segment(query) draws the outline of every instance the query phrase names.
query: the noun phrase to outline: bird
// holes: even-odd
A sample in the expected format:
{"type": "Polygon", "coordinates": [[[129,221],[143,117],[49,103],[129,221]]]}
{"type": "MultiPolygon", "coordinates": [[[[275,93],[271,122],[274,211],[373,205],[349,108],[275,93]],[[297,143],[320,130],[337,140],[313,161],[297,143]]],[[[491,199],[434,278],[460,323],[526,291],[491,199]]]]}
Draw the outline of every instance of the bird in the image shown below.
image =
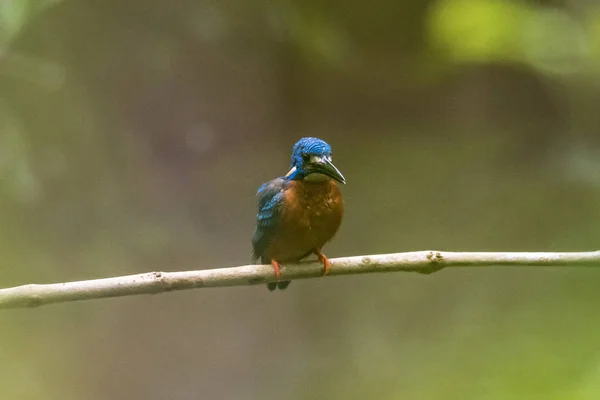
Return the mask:
{"type": "Polygon", "coordinates": [[[344,206],[341,191],[338,183],[345,184],[347,180],[332,162],[332,153],[330,145],[321,139],[312,137],[304,137],[293,146],[289,173],[285,175],[262,184],[257,192],[258,206],[256,226],[252,239],[252,259],[255,263],[259,258],[263,264],[272,264],[277,280],[266,285],[270,291],[287,288],[291,281],[281,281],[281,263],[298,262],[312,254],[316,255],[324,267],[323,275],[327,275],[330,268],[330,261],[322,252],[323,246],[333,238],[341,224],[344,211],[344,206]]]}

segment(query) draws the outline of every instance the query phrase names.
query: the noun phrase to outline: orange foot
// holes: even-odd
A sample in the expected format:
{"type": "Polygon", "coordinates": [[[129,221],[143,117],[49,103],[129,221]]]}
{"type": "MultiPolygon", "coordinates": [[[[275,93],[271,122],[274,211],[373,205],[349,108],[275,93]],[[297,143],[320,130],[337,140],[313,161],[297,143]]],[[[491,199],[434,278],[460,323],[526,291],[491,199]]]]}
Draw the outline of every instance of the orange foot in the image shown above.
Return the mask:
{"type": "Polygon", "coordinates": [[[280,268],[281,270],[280,265],[277,261],[273,260],[272,259],[271,264],[274,270],[277,280],[280,280],[281,277],[280,268]]]}
{"type": "Polygon", "coordinates": [[[319,261],[324,265],[324,271],[323,276],[327,275],[329,272],[331,266],[330,262],[326,256],[318,249],[316,249],[315,251],[314,249],[314,254],[318,256],[319,261]]]}

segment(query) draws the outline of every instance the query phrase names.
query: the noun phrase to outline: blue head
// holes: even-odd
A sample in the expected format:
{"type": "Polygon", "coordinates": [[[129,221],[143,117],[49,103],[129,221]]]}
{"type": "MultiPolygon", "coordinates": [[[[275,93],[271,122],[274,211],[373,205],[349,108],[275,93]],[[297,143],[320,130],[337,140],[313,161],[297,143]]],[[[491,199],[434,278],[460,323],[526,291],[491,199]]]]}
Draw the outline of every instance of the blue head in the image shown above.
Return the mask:
{"type": "Polygon", "coordinates": [[[311,137],[307,137],[299,140],[294,146],[292,152],[291,169],[285,177],[290,180],[299,180],[303,179],[310,180],[321,180],[330,178],[344,184],[346,180],[332,162],[331,155],[331,146],[321,139],[311,137]]]}

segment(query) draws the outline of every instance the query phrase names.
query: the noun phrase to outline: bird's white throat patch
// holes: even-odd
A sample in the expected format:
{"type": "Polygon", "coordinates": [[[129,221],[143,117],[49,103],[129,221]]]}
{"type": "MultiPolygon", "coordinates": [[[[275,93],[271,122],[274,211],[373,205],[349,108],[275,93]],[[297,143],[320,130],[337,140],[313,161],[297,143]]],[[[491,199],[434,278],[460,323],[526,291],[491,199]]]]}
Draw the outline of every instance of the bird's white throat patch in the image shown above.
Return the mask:
{"type": "Polygon", "coordinates": [[[331,179],[328,176],[320,173],[311,173],[304,178],[305,181],[314,182],[321,182],[331,179]]]}

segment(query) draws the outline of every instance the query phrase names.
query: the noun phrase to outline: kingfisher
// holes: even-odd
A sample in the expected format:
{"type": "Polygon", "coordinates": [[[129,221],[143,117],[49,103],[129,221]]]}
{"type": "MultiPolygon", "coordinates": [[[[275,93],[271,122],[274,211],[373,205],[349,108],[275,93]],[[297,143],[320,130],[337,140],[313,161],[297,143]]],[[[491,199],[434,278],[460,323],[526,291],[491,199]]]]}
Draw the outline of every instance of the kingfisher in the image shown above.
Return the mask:
{"type": "Polygon", "coordinates": [[[306,137],[299,140],[292,148],[291,168],[286,175],[267,182],[261,185],[257,193],[258,201],[257,223],[252,242],[253,247],[252,258],[255,263],[259,258],[263,264],[271,264],[278,280],[267,284],[269,290],[285,289],[291,281],[281,281],[280,263],[291,262],[298,262],[312,254],[316,255],[324,267],[323,275],[327,275],[330,268],[330,261],[322,252],[322,247],[333,238],[341,223],[343,215],[343,201],[338,183],[345,184],[345,178],[332,162],[332,153],[330,145],[320,139],[312,137],[306,137]]]}

